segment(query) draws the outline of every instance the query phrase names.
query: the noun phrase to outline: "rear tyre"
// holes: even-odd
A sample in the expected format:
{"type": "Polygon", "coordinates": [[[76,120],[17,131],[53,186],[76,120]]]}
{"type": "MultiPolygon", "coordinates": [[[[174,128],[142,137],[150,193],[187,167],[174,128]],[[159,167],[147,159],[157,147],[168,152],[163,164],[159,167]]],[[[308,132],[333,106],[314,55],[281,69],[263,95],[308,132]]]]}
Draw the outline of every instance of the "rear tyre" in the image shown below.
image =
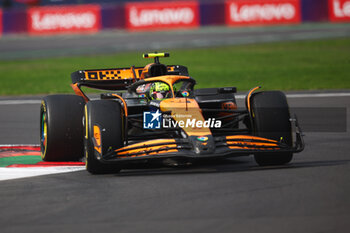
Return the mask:
{"type": "Polygon", "coordinates": [[[110,100],[97,100],[95,101],[91,101],[86,104],[85,111],[85,115],[84,119],[86,128],[85,133],[84,148],[86,160],[86,170],[93,174],[99,174],[118,173],[121,169],[119,165],[102,163],[99,158],[101,154],[99,153],[105,154],[109,151],[123,147],[124,143],[123,132],[123,122],[122,109],[120,103],[110,100]],[[97,126],[100,129],[101,151],[99,152],[95,149],[96,139],[94,135],[97,126]]]}
{"type": "MultiPolygon", "coordinates": [[[[289,108],[286,97],[281,91],[266,91],[264,92],[260,92],[253,94],[250,101],[252,113],[253,127],[256,136],[262,137],[279,141],[281,141],[291,147],[293,142],[292,135],[292,130],[290,118],[289,108]]],[[[254,155],[255,160],[260,166],[281,165],[289,163],[293,157],[293,153],[286,152],[284,153],[258,153],[254,155]]]]}
{"type": "Polygon", "coordinates": [[[40,134],[41,156],[44,161],[79,161],[83,156],[83,127],[82,123],[83,111],[85,103],[84,99],[81,97],[73,95],[52,95],[46,97],[42,100],[40,112],[40,134]]]}

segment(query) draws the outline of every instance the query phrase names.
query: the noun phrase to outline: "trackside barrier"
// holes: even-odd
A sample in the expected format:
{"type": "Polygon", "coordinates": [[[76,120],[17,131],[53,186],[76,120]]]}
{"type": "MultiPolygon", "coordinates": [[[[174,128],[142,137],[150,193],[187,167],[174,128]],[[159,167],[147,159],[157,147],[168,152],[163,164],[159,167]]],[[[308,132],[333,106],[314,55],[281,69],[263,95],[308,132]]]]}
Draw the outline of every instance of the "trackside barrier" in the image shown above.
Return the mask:
{"type": "Polygon", "coordinates": [[[24,8],[14,8],[12,9],[7,9],[3,11],[3,34],[20,33],[26,33],[27,31],[27,10],[24,8]]]}
{"type": "Polygon", "coordinates": [[[303,0],[301,1],[302,5],[302,21],[305,22],[313,22],[328,21],[328,1],[330,0],[303,0]]]}
{"type": "Polygon", "coordinates": [[[141,1],[139,0],[40,0],[40,5],[47,6],[67,5],[86,4],[113,4],[117,3],[119,4],[128,1],[141,1]]]}
{"type": "Polygon", "coordinates": [[[148,2],[130,3],[126,3],[125,7],[126,13],[126,28],[130,30],[156,30],[163,29],[186,28],[192,28],[199,27],[199,5],[197,1],[184,1],[182,2],[148,2]]]}
{"type": "Polygon", "coordinates": [[[200,24],[201,26],[210,25],[224,25],[225,23],[225,14],[222,12],[225,12],[225,6],[224,2],[201,2],[200,5],[200,24]]]}
{"type": "Polygon", "coordinates": [[[102,22],[101,27],[103,29],[121,29],[125,28],[125,13],[124,6],[120,5],[114,5],[107,4],[109,5],[101,5],[101,18],[102,22]]]}
{"type": "Polygon", "coordinates": [[[45,34],[75,33],[90,32],[98,32],[101,27],[101,10],[99,5],[75,5],[77,6],[61,7],[35,7],[29,8],[27,17],[28,25],[28,33],[32,35],[45,34]]]}
{"type": "Polygon", "coordinates": [[[328,5],[329,13],[329,18],[331,22],[350,22],[350,0],[329,0],[329,7],[328,5]]]}

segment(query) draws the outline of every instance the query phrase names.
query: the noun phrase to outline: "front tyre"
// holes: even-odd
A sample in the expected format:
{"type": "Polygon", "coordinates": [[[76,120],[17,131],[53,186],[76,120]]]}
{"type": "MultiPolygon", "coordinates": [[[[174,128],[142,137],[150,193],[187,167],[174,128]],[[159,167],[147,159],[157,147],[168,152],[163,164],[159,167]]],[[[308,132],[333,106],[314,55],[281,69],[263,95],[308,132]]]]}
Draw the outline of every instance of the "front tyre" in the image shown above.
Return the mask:
{"type": "MultiPolygon", "coordinates": [[[[256,136],[280,141],[291,147],[293,143],[289,109],[286,97],[281,91],[265,91],[253,94],[250,101],[253,127],[256,136]]],[[[289,152],[278,153],[274,152],[272,153],[258,153],[254,155],[255,160],[260,166],[281,165],[289,163],[293,157],[293,153],[289,152]]]]}
{"type": "Polygon", "coordinates": [[[84,117],[85,125],[85,133],[84,148],[86,160],[86,170],[93,174],[101,174],[116,173],[121,170],[120,166],[113,164],[106,164],[101,162],[100,159],[101,155],[105,154],[110,151],[123,147],[124,143],[123,134],[123,112],[120,103],[112,100],[97,100],[95,101],[91,101],[86,104],[84,117]]]}
{"type": "Polygon", "coordinates": [[[41,104],[40,113],[40,134],[41,156],[44,161],[79,161],[83,156],[83,127],[82,123],[83,111],[85,103],[84,99],[81,97],[73,95],[49,95],[51,96],[44,97],[41,104]]]}

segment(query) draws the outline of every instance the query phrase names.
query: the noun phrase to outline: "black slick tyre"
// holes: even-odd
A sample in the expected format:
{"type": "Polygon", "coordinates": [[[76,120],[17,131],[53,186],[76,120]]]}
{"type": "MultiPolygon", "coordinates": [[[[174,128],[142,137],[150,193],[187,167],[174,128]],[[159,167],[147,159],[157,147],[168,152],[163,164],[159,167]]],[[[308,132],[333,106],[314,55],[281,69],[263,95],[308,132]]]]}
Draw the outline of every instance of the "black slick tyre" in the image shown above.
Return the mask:
{"type": "Polygon", "coordinates": [[[85,133],[84,148],[86,160],[86,167],[87,171],[93,174],[101,174],[116,173],[121,170],[120,166],[115,164],[108,164],[101,162],[98,157],[110,151],[123,147],[124,143],[123,134],[123,112],[120,103],[112,100],[98,100],[94,101],[91,101],[86,104],[84,122],[85,120],[85,133]],[[100,142],[99,141],[100,148],[96,149],[96,129],[100,132],[99,138],[100,142]]]}
{"type": "MultiPolygon", "coordinates": [[[[291,147],[293,142],[292,135],[292,130],[290,118],[289,108],[286,97],[281,91],[265,91],[253,94],[250,100],[252,115],[253,130],[256,136],[280,141],[291,147]]],[[[281,165],[289,163],[293,157],[293,153],[288,152],[280,153],[273,152],[271,153],[256,153],[254,156],[256,162],[261,166],[281,165]]]]}
{"type": "Polygon", "coordinates": [[[46,97],[42,101],[40,111],[40,137],[41,153],[43,161],[79,161],[83,156],[83,128],[82,119],[85,102],[83,98],[75,95],[51,95],[46,97]]]}

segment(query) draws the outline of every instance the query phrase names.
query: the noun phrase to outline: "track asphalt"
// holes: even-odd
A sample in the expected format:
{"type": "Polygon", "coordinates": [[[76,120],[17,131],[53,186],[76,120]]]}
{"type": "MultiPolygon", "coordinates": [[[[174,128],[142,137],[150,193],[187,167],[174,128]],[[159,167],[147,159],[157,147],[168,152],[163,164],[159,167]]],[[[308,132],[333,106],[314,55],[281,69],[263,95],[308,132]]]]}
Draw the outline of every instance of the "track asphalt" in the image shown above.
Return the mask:
{"type": "MultiPolygon", "coordinates": [[[[244,157],[229,159],[224,161],[206,162],[187,168],[176,169],[170,168],[149,168],[125,170],[119,174],[93,176],[84,171],[4,181],[0,181],[0,232],[162,232],[332,232],[346,232],[350,225],[350,159],[349,155],[350,147],[349,118],[350,96],[288,98],[292,109],[305,109],[299,112],[299,119],[302,126],[311,129],[305,132],[306,147],[304,152],[296,155],[290,166],[260,168],[253,161],[253,157],[244,157]],[[335,120],[330,119],[316,111],[306,114],[307,110],[320,107],[330,109],[345,109],[345,115],[335,120]],[[338,132],[316,132],[311,126],[314,121],[323,126],[334,125],[338,132]],[[347,124],[337,128],[342,117],[346,118],[347,124]]],[[[38,143],[39,104],[27,104],[0,105],[0,144],[13,143],[38,143]]],[[[239,106],[244,101],[239,98],[239,106]]]]}

